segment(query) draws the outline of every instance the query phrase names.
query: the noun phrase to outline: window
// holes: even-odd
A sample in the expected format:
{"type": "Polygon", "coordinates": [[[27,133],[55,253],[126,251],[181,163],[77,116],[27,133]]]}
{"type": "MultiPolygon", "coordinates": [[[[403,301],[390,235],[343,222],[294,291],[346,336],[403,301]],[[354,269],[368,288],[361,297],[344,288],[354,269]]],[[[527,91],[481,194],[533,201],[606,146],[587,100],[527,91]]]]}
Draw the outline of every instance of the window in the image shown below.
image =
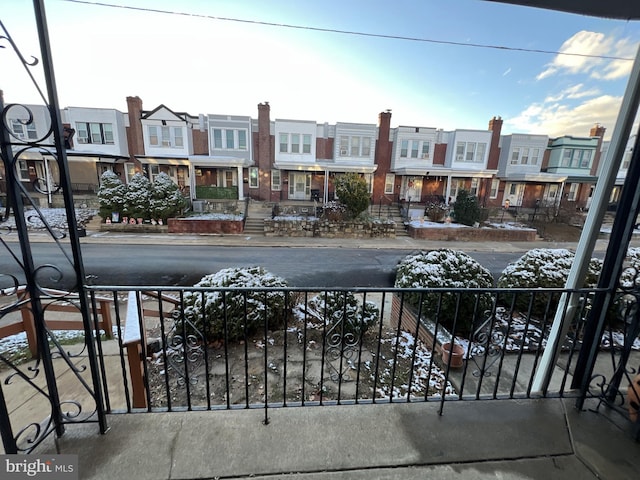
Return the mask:
{"type": "Polygon", "coordinates": [[[475,151],[476,145],[474,142],[471,142],[467,143],[465,162],[473,162],[474,160],[475,151]]]}
{"type": "Polygon", "coordinates": [[[451,198],[455,199],[457,197],[458,191],[463,189],[465,188],[465,184],[464,179],[452,179],[451,189],[450,194],[451,198]]]}
{"type": "Polygon", "coordinates": [[[472,178],[470,190],[470,194],[476,196],[477,196],[478,192],[479,183],[479,179],[477,178],[472,178]]]}
{"type": "Polygon", "coordinates": [[[291,153],[300,153],[300,135],[298,134],[291,134],[291,153]]]}
{"type": "Polygon", "coordinates": [[[180,128],[174,128],[174,145],[177,147],[184,147],[184,142],[182,134],[182,129],[180,128]]]}
{"type": "Polygon", "coordinates": [[[351,136],[340,136],[339,151],[340,156],[346,156],[357,157],[370,156],[371,150],[371,137],[351,136]]]}
{"type": "Polygon", "coordinates": [[[394,192],[395,178],[395,174],[386,174],[385,179],[384,193],[387,194],[393,194],[394,192]]]}
{"type": "Polygon", "coordinates": [[[491,199],[495,199],[498,197],[500,180],[498,179],[493,179],[491,184],[490,197],[491,199]]]}
{"type": "Polygon", "coordinates": [[[20,180],[25,181],[29,181],[30,179],[29,170],[27,162],[24,160],[18,160],[18,173],[20,180]]]}
{"type": "Polygon", "coordinates": [[[402,140],[401,145],[401,150],[400,157],[405,158],[408,156],[408,140],[402,140]]]}
{"type": "Polygon", "coordinates": [[[361,155],[360,154],[360,137],[351,137],[351,155],[352,157],[361,155]]]}
{"type": "MultiPolygon", "coordinates": [[[[213,149],[236,150],[247,150],[247,130],[239,129],[221,129],[215,128],[213,131],[213,149]]],[[[179,147],[184,145],[175,145],[179,147]]]]}
{"type": "Polygon", "coordinates": [[[519,161],[520,149],[519,147],[515,147],[512,152],[510,164],[514,165],[518,164],[519,161]]]}
{"type": "Polygon", "coordinates": [[[567,149],[563,151],[563,156],[561,165],[564,167],[569,167],[571,163],[571,160],[573,152],[571,149],[567,149]]]}
{"type": "Polygon", "coordinates": [[[26,124],[26,125],[19,120],[13,119],[11,122],[11,127],[14,135],[20,139],[25,140],[32,140],[37,139],[37,133],[35,125],[33,122],[26,124]]]}
{"type": "Polygon", "coordinates": [[[570,186],[568,194],[568,200],[571,201],[576,201],[578,193],[579,185],[578,183],[572,183],[570,186]]]}
{"type": "Polygon", "coordinates": [[[281,171],[276,169],[275,169],[271,171],[271,190],[276,191],[280,191],[281,189],[281,171]]]}
{"type": "Polygon", "coordinates": [[[280,153],[287,153],[288,151],[288,147],[289,135],[285,133],[280,133],[279,136],[279,143],[280,147],[279,149],[280,153]]]}
{"type": "Polygon", "coordinates": [[[590,168],[591,164],[591,159],[592,151],[590,150],[584,150],[582,153],[582,159],[581,157],[580,167],[583,168],[590,168]]]}
{"type": "Polygon", "coordinates": [[[413,139],[412,144],[411,158],[418,158],[419,148],[419,142],[413,139]]]}
{"type": "Polygon", "coordinates": [[[478,143],[477,145],[475,161],[477,163],[484,163],[484,160],[487,143],[478,143]]]}
{"type": "Polygon", "coordinates": [[[302,153],[306,154],[310,154],[311,152],[311,135],[309,134],[303,134],[303,151],[302,153]]]}
{"type": "Polygon", "coordinates": [[[214,148],[217,149],[222,149],[222,130],[220,129],[214,129],[213,134],[214,132],[214,148]]]}
{"type": "Polygon", "coordinates": [[[422,146],[422,158],[424,159],[428,159],[430,156],[430,143],[427,141],[423,141],[422,146]]]}
{"type": "Polygon", "coordinates": [[[153,183],[160,172],[160,166],[156,164],[151,164],[153,165],[149,165],[150,181],[153,183]]]}
{"type": "MultiPolygon", "coordinates": [[[[77,139],[79,144],[114,144],[113,126],[109,123],[98,123],[76,122],[77,139]]],[[[151,129],[150,131],[150,139],[151,137],[151,129]]],[[[157,132],[156,134],[156,142],[157,140],[157,132]]]]}
{"type": "Polygon", "coordinates": [[[522,165],[526,165],[529,164],[529,148],[523,148],[522,151],[521,163],[522,165]]]}
{"type": "Polygon", "coordinates": [[[369,137],[362,137],[362,146],[361,155],[366,157],[370,156],[371,150],[371,138],[369,137]]]}
{"type": "Polygon", "coordinates": [[[161,143],[162,147],[171,147],[171,139],[170,132],[171,132],[170,128],[166,126],[162,126],[160,130],[161,132],[161,143]]]}
{"type": "Polygon", "coordinates": [[[259,171],[258,167],[250,167],[249,170],[249,188],[258,188],[259,186],[259,171]]]}
{"type": "Polygon", "coordinates": [[[233,149],[235,148],[234,135],[234,131],[232,130],[226,130],[226,148],[229,149],[233,149]]]}
{"type": "Polygon", "coordinates": [[[531,149],[531,155],[530,162],[531,160],[531,165],[537,165],[539,160],[540,150],[539,148],[535,148],[531,149]]]}
{"type": "Polygon", "coordinates": [[[464,161],[465,145],[467,145],[463,142],[458,142],[456,145],[456,161],[460,162],[464,161]]]}

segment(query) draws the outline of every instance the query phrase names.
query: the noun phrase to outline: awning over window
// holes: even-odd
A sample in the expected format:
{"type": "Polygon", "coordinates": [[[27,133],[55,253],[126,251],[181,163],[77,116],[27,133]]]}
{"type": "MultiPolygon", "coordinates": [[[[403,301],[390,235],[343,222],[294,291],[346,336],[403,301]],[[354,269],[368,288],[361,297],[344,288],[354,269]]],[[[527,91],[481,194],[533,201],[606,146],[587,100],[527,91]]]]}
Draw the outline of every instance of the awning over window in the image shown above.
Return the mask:
{"type": "Polygon", "coordinates": [[[173,165],[178,166],[190,166],[189,158],[163,157],[138,156],[135,157],[143,164],[173,165]]]}
{"type": "Polygon", "coordinates": [[[510,182],[527,182],[550,183],[561,183],[567,181],[568,176],[565,174],[556,174],[540,172],[541,173],[522,173],[510,174],[500,179],[510,182]]]}
{"type": "Polygon", "coordinates": [[[253,162],[247,158],[208,156],[195,155],[189,157],[189,161],[194,167],[213,168],[236,167],[248,167],[253,166],[253,162]]]}
{"type": "Polygon", "coordinates": [[[332,163],[331,164],[309,163],[296,163],[276,162],[274,168],[282,170],[321,172],[327,171],[328,172],[345,172],[368,173],[372,173],[376,171],[378,165],[344,165],[332,163]]]}

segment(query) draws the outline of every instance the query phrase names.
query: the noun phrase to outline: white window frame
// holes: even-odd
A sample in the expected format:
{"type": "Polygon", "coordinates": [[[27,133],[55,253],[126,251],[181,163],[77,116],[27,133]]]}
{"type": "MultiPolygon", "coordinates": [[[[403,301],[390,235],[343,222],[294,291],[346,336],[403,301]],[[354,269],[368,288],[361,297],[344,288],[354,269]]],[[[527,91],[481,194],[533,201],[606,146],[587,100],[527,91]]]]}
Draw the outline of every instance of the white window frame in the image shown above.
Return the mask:
{"type": "Polygon", "coordinates": [[[510,164],[512,165],[516,165],[519,163],[520,153],[520,147],[516,147],[512,149],[510,164]]]}
{"type": "Polygon", "coordinates": [[[384,194],[393,194],[395,189],[395,174],[391,173],[387,173],[389,174],[386,174],[385,179],[384,194]]]}
{"type": "Polygon", "coordinates": [[[290,137],[291,141],[290,148],[291,153],[298,154],[301,152],[300,134],[296,133],[291,133],[290,137]]]}
{"type": "Polygon", "coordinates": [[[494,199],[498,198],[500,181],[499,179],[492,179],[491,186],[490,195],[490,199],[494,199]]]}
{"type": "Polygon", "coordinates": [[[303,134],[302,137],[302,153],[305,154],[311,154],[312,140],[312,135],[310,134],[303,134]]]}
{"type": "Polygon", "coordinates": [[[271,190],[274,191],[281,191],[282,187],[281,174],[281,170],[277,169],[272,169],[271,172],[271,190]]]}
{"type": "Polygon", "coordinates": [[[422,142],[421,153],[421,158],[424,159],[429,159],[430,157],[430,142],[428,141],[424,141],[422,142]]]}
{"type": "Polygon", "coordinates": [[[259,171],[258,167],[249,167],[249,188],[256,189],[254,188],[259,188],[259,171]]]}
{"type": "Polygon", "coordinates": [[[113,129],[113,124],[109,123],[89,122],[76,122],[75,126],[77,135],[76,137],[79,144],[91,144],[112,145],[115,143],[113,129]]]}
{"type": "Polygon", "coordinates": [[[470,194],[476,196],[478,195],[479,183],[479,178],[475,177],[471,178],[470,194]]]}
{"type": "Polygon", "coordinates": [[[418,141],[416,140],[414,140],[410,143],[412,143],[411,148],[411,158],[413,158],[417,159],[419,155],[420,151],[419,146],[420,146],[418,141]]]}
{"type": "Polygon", "coordinates": [[[580,183],[572,183],[569,188],[569,191],[567,197],[568,201],[576,201],[578,195],[579,187],[580,183]]]}
{"type": "Polygon", "coordinates": [[[530,164],[533,165],[538,165],[540,153],[540,149],[538,148],[532,148],[531,151],[530,164]]]}
{"type": "Polygon", "coordinates": [[[247,129],[235,129],[217,128],[211,128],[212,134],[213,149],[217,150],[236,151],[247,151],[247,129]]]}
{"type": "Polygon", "coordinates": [[[403,158],[408,158],[409,146],[409,140],[402,140],[401,142],[401,146],[400,157],[403,158]]]}
{"type": "Polygon", "coordinates": [[[279,136],[279,152],[282,153],[289,153],[289,134],[287,133],[280,133],[279,136]]]}

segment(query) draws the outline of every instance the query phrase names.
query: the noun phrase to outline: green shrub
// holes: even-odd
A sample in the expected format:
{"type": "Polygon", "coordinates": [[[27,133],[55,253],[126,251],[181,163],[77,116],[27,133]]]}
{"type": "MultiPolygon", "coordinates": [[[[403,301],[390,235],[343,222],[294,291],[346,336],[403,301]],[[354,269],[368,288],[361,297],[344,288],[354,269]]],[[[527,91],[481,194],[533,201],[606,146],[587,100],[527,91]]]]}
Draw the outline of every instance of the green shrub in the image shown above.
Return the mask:
{"type": "Polygon", "coordinates": [[[464,225],[471,226],[480,221],[481,213],[477,197],[464,190],[460,190],[457,194],[455,202],[453,206],[453,216],[456,222],[464,225]]]}
{"type": "Polygon", "coordinates": [[[151,198],[151,184],[147,177],[137,172],[128,183],[125,195],[125,203],[124,208],[127,215],[134,218],[148,218],[149,210],[149,206],[151,198]]]}
{"type": "MultiPolygon", "coordinates": [[[[193,326],[187,329],[187,333],[193,333],[194,328],[209,341],[225,340],[225,317],[226,319],[226,340],[233,341],[244,339],[246,317],[246,334],[250,335],[264,328],[265,318],[268,323],[268,329],[273,330],[282,326],[285,316],[290,315],[286,308],[291,308],[290,302],[287,302],[287,292],[279,291],[220,291],[188,292],[184,295],[183,312],[185,320],[193,326]]],[[[283,288],[287,286],[284,280],[268,272],[261,267],[251,267],[247,268],[228,268],[202,278],[195,287],[236,287],[243,288],[260,287],[283,288]]],[[[176,321],[176,329],[180,331],[182,322],[179,317],[176,321]]]]}
{"type": "Polygon", "coordinates": [[[167,220],[166,219],[180,214],[186,205],[186,201],[179,188],[166,173],[162,172],[156,176],[151,191],[151,196],[149,208],[150,218],[167,220]]]}
{"type": "Polygon", "coordinates": [[[367,185],[366,180],[356,173],[350,172],[336,177],[335,184],[335,190],[340,202],[345,205],[347,212],[351,218],[355,218],[369,207],[370,199],[369,189],[367,185]]]}
{"type": "MultiPolygon", "coordinates": [[[[493,288],[493,279],[491,273],[466,253],[447,249],[442,249],[409,255],[398,264],[395,286],[401,288],[493,288]]],[[[404,299],[417,310],[422,297],[422,315],[433,320],[437,320],[448,329],[453,330],[455,320],[455,333],[468,334],[477,319],[481,318],[492,306],[491,294],[463,293],[406,293],[404,299]],[[459,316],[456,322],[456,308],[459,316]]]]}
{"type": "Polygon", "coordinates": [[[334,332],[340,335],[352,334],[359,337],[361,333],[364,334],[367,330],[378,322],[379,318],[379,311],[375,303],[368,301],[361,305],[352,292],[346,291],[342,292],[336,291],[330,291],[314,296],[309,302],[309,307],[314,309],[317,313],[325,319],[326,328],[327,332],[334,332]]]}
{"type": "MultiPolygon", "coordinates": [[[[498,288],[520,288],[525,289],[548,288],[564,288],[575,257],[573,253],[565,249],[533,249],[526,253],[517,261],[510,264],[505,268],[498,280],[497,284],[498,288]]],[[[515,300],[515,306],[523,312],[527,312],[532,301],[532,314],[540,316],[545,314],[548,304],[551,315],[555,312],[560,298],[560,293],[549,295],[534,292],[523,294],[519,294],[515,300]]],[[[585,281],[583,286],[588,288],[597,286],[598,276],[601,270],[602,262],[597,259],[591,259],[585,281]]],[[[510,304],[513,300],[513,296],[507,295],[504,299],[510,304]]]]}

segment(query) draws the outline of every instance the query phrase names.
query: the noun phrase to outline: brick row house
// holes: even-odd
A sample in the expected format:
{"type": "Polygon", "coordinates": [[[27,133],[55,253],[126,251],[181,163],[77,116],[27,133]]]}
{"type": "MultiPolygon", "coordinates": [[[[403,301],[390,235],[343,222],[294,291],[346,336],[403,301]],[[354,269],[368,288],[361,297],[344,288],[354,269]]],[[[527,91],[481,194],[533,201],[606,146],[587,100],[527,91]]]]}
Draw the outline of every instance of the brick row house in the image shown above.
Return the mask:
{"type": "MultiPolygon", "coordinates": [[[[462,188],[476,195],[483,206],[534,209],[541,207],[588,209],[602,154],[609,146],[602,142],[605,128],[597,124],[586,137],[565,136],[557,138],[528,134],[501,135],[502,118],[492,117],[486,130],[457,129],[452,131],[420,126],[391,126],[391,111],[380,112],[377,124],[338,122],[332,125],[311,120],[271,119],[271,106],[266,102],[258,105],[258,117],[217,114],[192,115],[160,105],[151,110],[144,110],[140,97],[127,97],[127,113],[109,109],[68,107],[62,111],[71,176],[75,193],[95,194],[101,174],[107,169],[116,171],[126,183],[138,171],[152,180],[161,172],[167,173],[194,202],[210,200],[307,201],[327,202],[335,199],[334,178],[346,172],[357,172],[368,182],[373,204],[452,202],[462,188]]],[[[21,153],[18,163],[20,178],[29,188],[37,190],[42,180],[55,175],[47,152],[28,149],[21,153]]],[[[34,122],[25,124],[27,116],[21,106],[9,109],[8,120],[14,136],[27,142],[47,133],[46,110],[41,106],[29,106],[33,113],[34,122]]],[[[628,165],[622,163],[617,190],[611,195],[614,202],[628,165]]],[[[629,159],[633,143],[629,140],[629,159]]]]}

